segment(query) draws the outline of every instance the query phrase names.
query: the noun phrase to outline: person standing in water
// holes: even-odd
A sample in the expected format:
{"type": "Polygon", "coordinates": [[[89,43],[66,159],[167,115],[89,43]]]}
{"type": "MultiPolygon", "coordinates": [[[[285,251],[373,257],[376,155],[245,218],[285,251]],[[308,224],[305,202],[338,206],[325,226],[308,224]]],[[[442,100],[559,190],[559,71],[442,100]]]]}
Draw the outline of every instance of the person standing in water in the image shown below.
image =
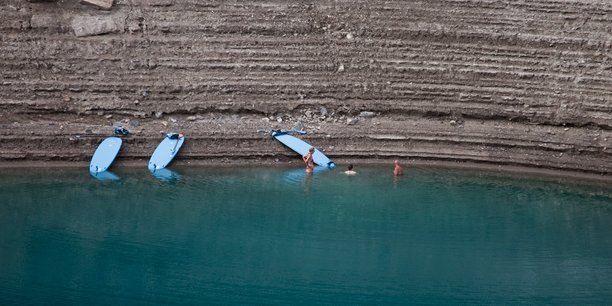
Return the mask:
{"type": "Polygon", "coordinates": [[[399,162],[399,160],[395,160],[394,163],[394,170],[393,172],[394,176],[399,176],[403,175],[403,170],[399,162]]]}
{"type": "Polygon", "coordinates": [[[347,175],[356,175],[357,173],[357,172],[353,170],[353,165],[351,164],[348,165],[348,170],[344,172],[347,175]]]}
{"type": "Polygon", "coordinates": [[[314,170],[314,163],[313,156],[315,149],[314,147],[310,147],[309,151],[308,152],[304,157],[303,155],[303,159],[306,165],[306,173],[308,174],[312,174],[314,170]]]}

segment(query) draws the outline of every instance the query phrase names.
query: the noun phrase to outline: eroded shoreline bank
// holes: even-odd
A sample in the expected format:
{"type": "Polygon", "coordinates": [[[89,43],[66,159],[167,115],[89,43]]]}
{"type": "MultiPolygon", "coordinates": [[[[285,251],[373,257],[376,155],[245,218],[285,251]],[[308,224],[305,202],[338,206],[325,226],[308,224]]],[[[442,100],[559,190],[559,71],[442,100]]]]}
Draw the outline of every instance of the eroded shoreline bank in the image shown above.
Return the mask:
{"type": "Polygon", "coordinates": [[[125,126],[133,133],[125,139],[120,160],[146,160],[166,132],[181,132],[188,136],[180,158],[195,162],[269,159],[290,160],[293,153],[256,130],[306,128],[306,140],[337,160],[404,159],[419,161],[469,163],[556,170],[612,176],[612,45],[608,37],[612,30],[612,3],[537,0],[526,3],[511,1],[428,1],[427,7],[418,2],[372,0],[356,3],[325,1],[206,1],[117,1],[110,11],[101,11],[74,1],[28,2],[20,0],[5,0],[0,6],[0,163],[88,162],[99,141],[112,134],[113,126],[125,126]]]}

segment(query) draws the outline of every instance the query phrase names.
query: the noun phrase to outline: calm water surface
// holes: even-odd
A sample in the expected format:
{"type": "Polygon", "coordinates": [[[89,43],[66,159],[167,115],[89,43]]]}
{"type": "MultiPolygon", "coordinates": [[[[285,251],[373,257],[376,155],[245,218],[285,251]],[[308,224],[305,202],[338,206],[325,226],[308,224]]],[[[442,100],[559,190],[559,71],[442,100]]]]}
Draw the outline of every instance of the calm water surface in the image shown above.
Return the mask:
{"type": "Polygon", "coordinates": [[[163,181],[151,177],[145,169],[118,172],[121,182],[101,182],[90,177],[86,170],[3,171],[0,175],[0,305],[49,304],[279,304],[283,305],[306,304],[560,304],[575,305],[612,303],[612,185],[587,185],[551,180],[540,180],[449,170],[409,169],[404,177],[393,179],[388,168],[360,168],[356,177],[346,177],[339,171],[325,171],[306,179],[301,169],[277,168],[222,169],[218,168],[178,169],[179,180],[163,181]]]}

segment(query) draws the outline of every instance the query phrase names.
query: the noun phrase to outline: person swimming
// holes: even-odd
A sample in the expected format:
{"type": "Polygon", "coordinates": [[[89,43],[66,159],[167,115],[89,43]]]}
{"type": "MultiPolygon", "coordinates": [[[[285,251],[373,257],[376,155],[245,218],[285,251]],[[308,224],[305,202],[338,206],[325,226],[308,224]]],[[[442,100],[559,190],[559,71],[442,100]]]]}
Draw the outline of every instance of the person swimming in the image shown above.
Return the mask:
{"type": "Polygon", "coordinates": [[[347,175],[356,175],[357,173],[357,172],[353,170],[353,165],[351,164],[349,164],[347,168],[348,170],[344,172],[347,175]]]}
{"type": "Polygon", "coordinates": [[[399,162],[399,160],[395,160],[394,163],[394,168],[393,172],[394,176],[399,176],[403,175],[403,170],[399,162]]]}
{"type": "Polygon", "coordinates": [[[314,147],[310,147],[309,151],[308,152],[304,157],[303,155],[303,159],[306,165],[306,169],[305,170],[307,174],[312,174],[314,170],[314,160],[313,156],[315,149],[314,147]]]}

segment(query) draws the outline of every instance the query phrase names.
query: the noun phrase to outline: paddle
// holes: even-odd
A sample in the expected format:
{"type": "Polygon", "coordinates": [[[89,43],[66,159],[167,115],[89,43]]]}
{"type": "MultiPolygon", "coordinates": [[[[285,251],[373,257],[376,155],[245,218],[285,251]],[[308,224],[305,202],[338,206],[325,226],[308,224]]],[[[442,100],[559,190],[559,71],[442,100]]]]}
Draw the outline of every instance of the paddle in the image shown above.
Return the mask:
{"type": "Polygon", "coordinates": [[[303,130],[299,130],[291,129],[293,130],[279,129],[281,130],[277,129],[266,130],[260,129],[256,131],[259,133],[271,133],[272,136],[284,134],[299,134],[303,135],[307,134],[307,132],[303,130]]]}

